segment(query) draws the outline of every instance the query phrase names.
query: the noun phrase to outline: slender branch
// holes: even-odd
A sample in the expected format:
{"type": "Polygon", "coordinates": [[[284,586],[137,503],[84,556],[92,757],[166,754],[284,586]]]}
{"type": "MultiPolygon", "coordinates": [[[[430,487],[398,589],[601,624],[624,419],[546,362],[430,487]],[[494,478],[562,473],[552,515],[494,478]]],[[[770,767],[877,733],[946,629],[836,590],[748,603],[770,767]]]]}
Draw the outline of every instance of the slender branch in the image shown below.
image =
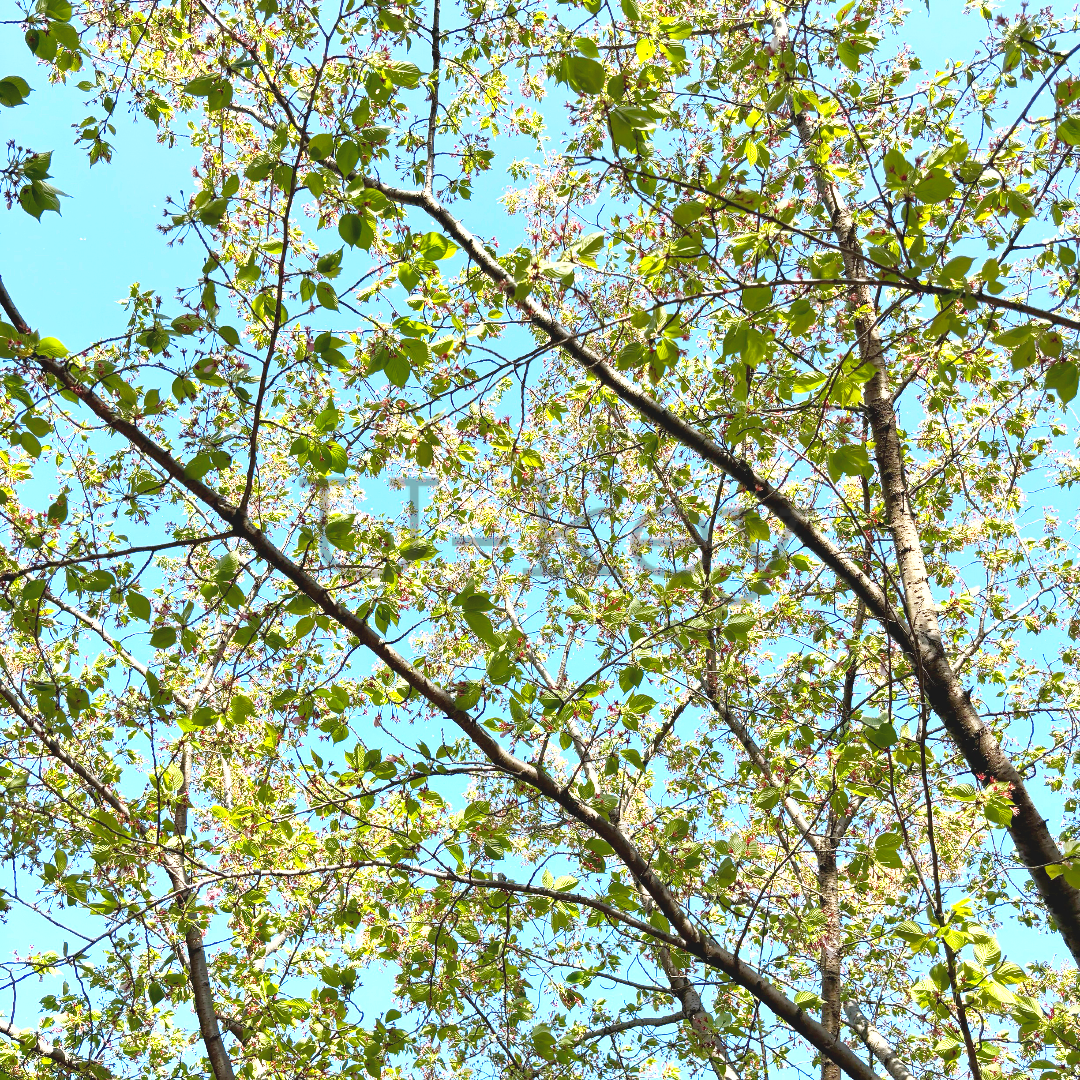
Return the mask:
{"type": "MultiPolygon", "coordinates": [[[[782,787],[776,781],[764,754],[746,727],[734,715],[726,704],[719,701],[711,692],[708,697],[714,710],[745,750],[758,771],[768,783],[774,787],[782,787]]],[[[798,803],[785,795],[781,801],[791,821],[816,856],[822,857],[827,849],[820,838],[814,834],[798,803]]]]}
{"type": "Polygon", "coordinates": [[[599,1039],[628,1030],[641,1027],[650,1027],[654,1028],[678,1023],[687,1018],[687,1014],[682,1009],[678,1012],[659,1017],[640,1017],[630,1020],[611,1024],[591,1030],[573,1040],[568,1046],[576,1046],[585,1042],[599,1039]]]}
{"type": "MultiPolygon", "coordinates": [[[[872,259],[863,256],[868,264],[883,272],[883,277],[795,278],[772,278],[770,284],[776,286],[823,287],[844,287],[859,286],[902,289],[914,294],[935,296],[952,300],[970,300],[983,305],[1027,315],[1072,330],[1080,330],[1080,320],[1022,302],[987,294],[982,287],[971,289],[936,285],[902,274],[898,269],[874,263],[872,259]]],[[[741,292],[744,286],[738,285],[725,289],[700,291],[666,300],[668,304],[678,301],[718,298],[741,292]]]]}
{"type": "MultiPolygon", "coordinates": [[[[134,656],[118,641],[110,635],[102,623],[79,608],[69,604],[57,597],[47,589],[43,594],[43,598],[69,614],[90,628],[125,661],[127,665],[145,677],[151,673],[149,666],[140,661],[134,656]]],[[[190,714],[192,707],[188,698],[179,691],[173,690],[173,696],[190,714]]]]}
{"type": "Polygon", "coordinates": [[[123,820],[131,824],[141,832],[141,824],[130,812],[125,802],[113,793],[106,784],[97,777],[94,772],[74,759],[48,731],[40,721],[21,705],[14,695],[5,686],[0,686],[0,698],[31,731],[55,759],[64,765],[81,779],[99,800],[109,805],[123,820]]]}
{"type": "MultiPolygon", "coordinates": [[[[589,746],[580,728],[572,714],[568,714],[565,719],[567,727],[586,778],[598,794],[602,789],[601,780],[595,768],[589,746]]],[[[530,661],[551,693],[560,696],[559,688],[539,658],[530,639],[518,621],[515,610],[510,598],[505,596],[502,603],[503,609],[515,631],[520,634],[530,661]]]]}

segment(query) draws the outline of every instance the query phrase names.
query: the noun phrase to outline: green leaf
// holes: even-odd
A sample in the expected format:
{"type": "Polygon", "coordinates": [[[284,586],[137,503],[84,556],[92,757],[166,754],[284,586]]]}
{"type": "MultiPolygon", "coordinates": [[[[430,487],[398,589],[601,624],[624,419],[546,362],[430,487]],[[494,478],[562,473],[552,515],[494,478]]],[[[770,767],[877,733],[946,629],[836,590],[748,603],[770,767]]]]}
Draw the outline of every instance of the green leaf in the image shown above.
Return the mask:
{"type": "Polygon", "coordinates": [[[840,480],[844,475],[857,476],[862,476],[868,479],[874,474],[868,455],[866,447],[861,444],[850,444],[839,448],[835,451],[829,454],[827,462],[830,478],[834,483],[840,480]]]}
{"type": "Polygon", "coordinates": [[[850,41],[843,41],[838,45],[837,50],[838,56],[844,66],[853,72],[858,72],[860,67],[859,52],[850,41]]]}
{"type": "Polygon", "coordinates": [[[914,195],[919,201],[929,204],[937,204],[945,201],[955,192],[956,186],[947,172],[936,168],[916,184],[914,190],[914,195]]]}
{"type": "Polygon", "coordinates": [[[503,685],[509,680],[514,670],[514,665],[510,657],[504,649],[498,649],[488,658],[486,667],[487,675],[491,682],[497,685],[503,685]]]}
{"type": "Polygon", "coordinates": [[[458,249],[453,242],[436,232],[428,232],[419,238],[419,249],[422,256],[430,261],[439,261],[453,256],[458,249]]]}
{"type": "MultiPolygon", "coordinates": [[[[60,202],[58,197],[64,193],[50,184],[46,184],[44,180],[34,179],[18,192],[18,204],[32,217],[36,217],[40,222],[42,214],[50,211],[55,214],[60,213],[60,202]]],[[[23,170],[28,174],[26,165],[23,170]]]]}
{"type": "Polygon", "coordinates": [[[212,111],[218,111],[230,103],[233,93],[232,85],[222,75],[208,74],[197,77],[186,84],[183,88],[184,92],[194,96],[207,98],[207,110],[212,111]]]}
{"type": "Polygon", "coordinates": [[[920,945],[926,940],[926,936],[918,925],[912,921],[908,920],[896,926],[893,931],[894,935],[907,943],[916,947],[920,945]]]}
{"type": "Polygon", "coordinates": [[[749,633],[756,624],[756,619],[752,611],[744,610],[731,615],[721,630],[725,638],[731,642],[745,644],[748,640],[749,633]]]}
{"type": "Polygon", "coordinates": [[[351,513],[346,515],[335,515],[330,518],[325,526],[324,533],[328,542],[338,549],[350,551],[354,550],[356,537],[353,531],[356,515],[351,513]]]}
{"type": "Polygon", "coordinates": [[[1041,334],[1037,340],[1038,349],[1046,356],[1056,358],[1060,356],[1064,347],[1064,340],[1060,332],[1053,330],[1048,330],[1041,334]]]}
{"type": "Polygon", "coordinates": [[[883,717],[881,724],[874,725],[869,722],[865,724],[863,731],[865,739],[878,749],[885,749],[895,743],[898,739],[898,735],[892,723],[883,717]]]}
{"type": "Polygon", "coordinates": [[[755,511],[748,511],[743,516],[743,525],[750,538],[762,542],[767,542],[772,536],[767,522],[755,511]]]}
{"type": "Polygon", "coordinates": [[[43,579],[28,580],[23,586],[20,595],[23,603],[33,603],[39,600],[44,594],[48,586],[48,582],[43,579]]]}
{"type": "Polygon", "coordinates": [[[151,617],[151,604],[148,598],[143,594],[130,589],[125,596],[127,606],[132,616],[143,621],[149,622],[151,617]]]}
{"type": "Polygon", "coordinates": [[[67,348],[57,339],[53,337],[47,337],[40,340],[35,349],[35,351],[47,357],[58,359],[65,358],[68,354],[67,348]]]}
{"type": "Polygon", "coordinates": [[[456,606],[460,606],[462,610],[483,611],[492,610],[495,606],[487,592],[466,592],[457,595],[452,602],[456,606]]]}
{"type": "Polygon", "coordinates": [[[407,561],[429,560],[438,554],[438,548],[433,542],[426,538],[418,538],[407,541],[398,548],[399,555],[407,561]]]}
{"type": "Polygon", "coordinates": [[[502,644],[501,639],[497,637],[490,619],[480,611],[464,611],[463,616],[466,623],[481,641],[490,647],[497,648],[502,644]]]}
{"type": "Polygon", "coordinates": [[[594,95],[600,94],[605,87],[606,76],[603,66],[596,60],[578,55],[567,56],[565,69],[568,82],[572,89],[581,94],[594,95]]]}
{"type": "Polygon", "coordinates": [[[483,691],[483,687],[481,683],[475,682],[469,682],[465,686],[457,695],[455,702],[456,707],[465,711],[471,709],[481,698],[483,691]]]}
{"type": "Polygon", "coordinates": [[[742,293],[743,305],[748,312],[757,312],[771,305],[773,298],[772,288],[767,285],[757,285],[744,288],[742,293]]]}
{"type": "Polygon", "coordinates": [[[238,693],[233,696],[229,706],[229,712],[230,720],[234,723],[238,723],[249,717],[254,715],[256,711],[255,705],[251,699],[242,693],[238,693]]]}
{"type": "MultiPolygon", "coordinates": [[[[817,317],[815,310],[807,299],[798,299],[792,303],[786,314],[786,318],[791,333],[797,336],[804,336],[809,329],[815,324],[817,317]]],[[[822,383],[825,377],[820,377],[822,383]]]]}
{"type": "Polygon", "coordinates": [[[204,326],[203,321],[199,316],[192,314],[186,314],[173,319],[170,325],[173,331],[180,335],[189,335],[197,332],[204,326]]]}
{"type": "Polygon", "coordinates": [[[183,88],[183,92],[191,95],[200,97],[207,96],[212,91],[219,81],[219,76],[212,74],[207,74],[195,78],[189,81],[183,88]]]}
{"type": "Polygon", "coordinates": [[[975,259],[965,256],[957,256],[946,263],[938,274],[939,280],[946,284],[962,284],[966,279],[975,259]]]}
{"type": "Polygon", "coordinates": [[[231,84],[222,78],[207,96],[207,107],[208,111],[218,111],[226,107],[231,101],[233,94],[233,89],[231,84]]]}
{"type": "Polygon", "coordinates": [[[903,864],[899,851],[903,838],[897,833],[887,832],[876,839],[874,847],[874,856],[876,861],[889,868],[902,869],[903,864]]]}
{"type": "Polygon", "coordinates": [[[51,522],[62,523],[66,521],[68,516],[69,510],[67,494],[63,492],[50,506],[47,512],[47,517],[51,522]]]}
{"type": "Polygon", "coordinates": [[[370,247],[374,234],[371,226],[365,217],[354,213],[349,213],[341,216],[338,226],[339,237],[352,247],[358,246],[366,250],[370,247]]]}
{"type": "Polygon", "coordinates": [[[809,373],[804,375],[798,376],[792,381],[792,391],[795,393],[808,393],[820,388],[827,380],[827,376],[824,374],[809,373]]]}
{"type": "Polygon", "coordinates": [[[245,177],[253,181],[260,181],[268,177],[273,170],[273,162],[266,154],[257,154],[244,170],[245,177]]]}
{"type": "Polygon", "coordinates": [[[399,342],[399,347],[409,360],[412,370],[422,369],[426,364],[429,358],[429,350],[426,342],[413,338],[404,338],[399,342]]]}
{"type": "Polygon", "coordinates": [[[774,785],[770,785],[756,791],[751,798],[754,805],[763,810],[771,810],[779,803],[783,793],[781,789],[774,785]]]}
{"type": "Polygon", "coordinates": [[[915,169],[895,146],[890,146],[884,157],[884,166],[886,183],[891,189],[906,188],[911,182],[915,174],[915,169]]]}
{"type": "Polygon", "coordinates": [[[361,130],[358,136],[363,142],[376,143],[384,142],[390,135],[393,129],[384,125],[369,125],[361,130]]]}
{"type": "Polygon", "coordinates": [[[634,152],[639,151],[643,146],[648,133],[655,129],[656,119],[648,109],[636,106],[618,106],[610,110],[608,114],[609,127],[614,145],[624,147],[634,152]]]}
{"type": "Polygon", "coordinates": [[[150,643],[152,647],[159,649],[167,649],[172,647],[177,642],[177,630],[173,627],[161,627],[151,633],[150,643]]]}
{"type": "Polygon", "coordinates": [[[695,200],[690,200],[676,207],[672,214],[672,218],[675,223],[682,226],[689,225],[703,215],[709,209],[705,203],[695,200]]]}
{"type": "Polygon", "coordinates": [[[359,160],[360,155],[359,148],[350,140],[344,140],[340,145],[335,156],[335,161],[340,172],[343,177],[349,177],[359,160]]]}
{"type": "Polygon", "coordinates": [[[307,151],[310,157],[316,160],[322,160],[328,157],[333,150],[334,144],[334,140],[332,135],[325,133],[321,133],[309,138],[307,145],[307,151]]]}
{"type": "Polygon", "coordinates": [[[1080,80],[1072,78],[1058,82],[1055,88],[1055,99],[1060,106],[1065,107],[1080,99],[1080,80]]]}
{"type": "Polygon", "coordinates": [[[0,80],[0,105],[11,108],[23,104],[26,98],[31,91],[29,86],[25,80],[18,76],[11,75],[0,80]]]}
{"type": "Polygon", "coordinates": [[[316,284],[316,296],[321,306],[334,311],[338,310],[338,304],[336,292],[328,282],[321,281],[316,284]]]}
{"type": "Polygon", "coordinates": [[[386,361],[383,370],[392,385],[402,388],[407,384],[411,373],[411,369],[408,358],[402,350],[396,349],[391,352],[386,361]]]}
{"type": "Polygon", "coordinates": [[[231,581],[237,574],[239,567],[239,559],[236,552],[230,551],[218,559],[215,568],[214,576],[217,581],[222,582],[231,581]]]}
{"type": "Polygon", "coordinates": [[[400,60],[390,60],[382,63],[382,69],[395,85],[410,89],[415,88],[419,85],[420,79],[423,73],[419,67],[411,62],[400,60]]]}
{"type": "Polygon", "coordinates": [[[207,226],[214,227],[220,224],[228,208],[228,198],[218,198],[210,201],[200,208],[198,215],[201,222],[207,226]]]}
{"type": "Polygon", "coordinates": [[[1056,133],[1059,140],[1070,146],[1080,146],[1080,118],[1074,117],[1069,117],[1057,126],[1056,133]]]}
{"type": "Polygon", "coordinates": [[[1045,386],[1048,391],[1055,391],[1063,405],[1075,397],[1078,389],[1078,367],[1073,361],[1058,361],[1050,366],[1045,375],[1045,386]]]}

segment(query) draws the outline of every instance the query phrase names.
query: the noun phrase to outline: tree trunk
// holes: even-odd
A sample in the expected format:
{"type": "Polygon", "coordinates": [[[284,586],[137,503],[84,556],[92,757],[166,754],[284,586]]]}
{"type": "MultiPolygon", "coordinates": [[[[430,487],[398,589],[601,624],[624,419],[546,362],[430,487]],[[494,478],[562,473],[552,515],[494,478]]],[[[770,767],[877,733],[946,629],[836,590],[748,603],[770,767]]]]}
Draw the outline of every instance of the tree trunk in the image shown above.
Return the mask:
{"type": "MultiPolygon", "coordinates": [[[[835,816],[830,810],[829,830],[818,862],[819,907],[826,919],[820,954],[821,996],[823,1003],[821,1011],[821,1024],[834,1036],[839,1036],[841,1012],[840,992],[841,977],[839,899],[836,845],[834,840],[835,816]]],[[[821,1068],[821,1080],[840,1080],[841,1071],[835,1062],[823,1057],[821,1068]]]]}
{"type": "MultiPolygon", "coordinates": [[[[881,337],[874,295],[866,282],[867,272],[854,219],[836,186],[817,164],[813,169],[817,191],[828,213],[844,262],[845,277],[851,282],[859,356],[874,369],[864,393],[888,527],[893,540],[911,635],[912,659],[926,697],[980,782],[1007,784],[1015,809],[1009,830],[1019,856],[1025,864],[1075,960],[1080,964],[1080,893],[1060,877],[1051,880],[1044,866],[1062,861],[1059,847],[1031,798],[1021,776],[1003,750],[992,730],[983,722],[946,656],[914,512],[908,493],[889,372],[881,337]]],[[[814,130],[804,112],[794,118],[803,145],[811,146],[814,130]]]]}

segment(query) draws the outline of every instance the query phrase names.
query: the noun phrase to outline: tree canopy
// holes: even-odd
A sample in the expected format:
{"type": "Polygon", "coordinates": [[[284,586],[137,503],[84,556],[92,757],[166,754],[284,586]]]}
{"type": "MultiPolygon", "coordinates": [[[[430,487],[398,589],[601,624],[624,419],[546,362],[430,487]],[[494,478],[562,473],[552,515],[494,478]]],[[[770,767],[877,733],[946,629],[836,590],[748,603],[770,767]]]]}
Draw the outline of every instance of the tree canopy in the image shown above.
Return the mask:
{"type": "MultiPolygon", "coordinates": [[[[343,0],[39,0],[18,15],[28,51],[0,83],[0,106],[33,110],[52,82],[75,84],[88,105],[75,136],[98,169],[139,169],[122,144],[133,122],[197,156],[193,191],[174,190],[160,243],[183,245],[198,269],[174,296],[135,284],[108,337],[61,342],[50,328],[51,300],[1,285],[0,678],[4,955],[0,1071],[14,1077],[695,1077],[1080,1077],[1079,565],[1075,524],[1080,245],[1080,23],[1062,11],[972,9],[985,41],[941,70],[922,70],[891,0],[793,5],[637,0],[343,0]]],[[[48,150],[11,147],[2,186],[12,213],[60,210],[48,150]]]]}

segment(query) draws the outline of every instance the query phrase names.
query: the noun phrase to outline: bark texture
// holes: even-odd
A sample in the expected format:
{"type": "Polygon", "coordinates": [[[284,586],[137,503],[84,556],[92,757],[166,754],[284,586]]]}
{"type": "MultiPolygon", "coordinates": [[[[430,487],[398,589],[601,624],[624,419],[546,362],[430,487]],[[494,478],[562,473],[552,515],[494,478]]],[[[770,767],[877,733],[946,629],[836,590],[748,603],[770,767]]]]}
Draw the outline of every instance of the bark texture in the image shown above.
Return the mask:
{"type": "Polygon", "coordinates": [[[894,1080],[914,1080],[913,1075],[898,1057],[887,1041],[870,1023],[857,1004],[849,1002],[844,1007],[848,1024],[862,1040],[894,1080]]]}

